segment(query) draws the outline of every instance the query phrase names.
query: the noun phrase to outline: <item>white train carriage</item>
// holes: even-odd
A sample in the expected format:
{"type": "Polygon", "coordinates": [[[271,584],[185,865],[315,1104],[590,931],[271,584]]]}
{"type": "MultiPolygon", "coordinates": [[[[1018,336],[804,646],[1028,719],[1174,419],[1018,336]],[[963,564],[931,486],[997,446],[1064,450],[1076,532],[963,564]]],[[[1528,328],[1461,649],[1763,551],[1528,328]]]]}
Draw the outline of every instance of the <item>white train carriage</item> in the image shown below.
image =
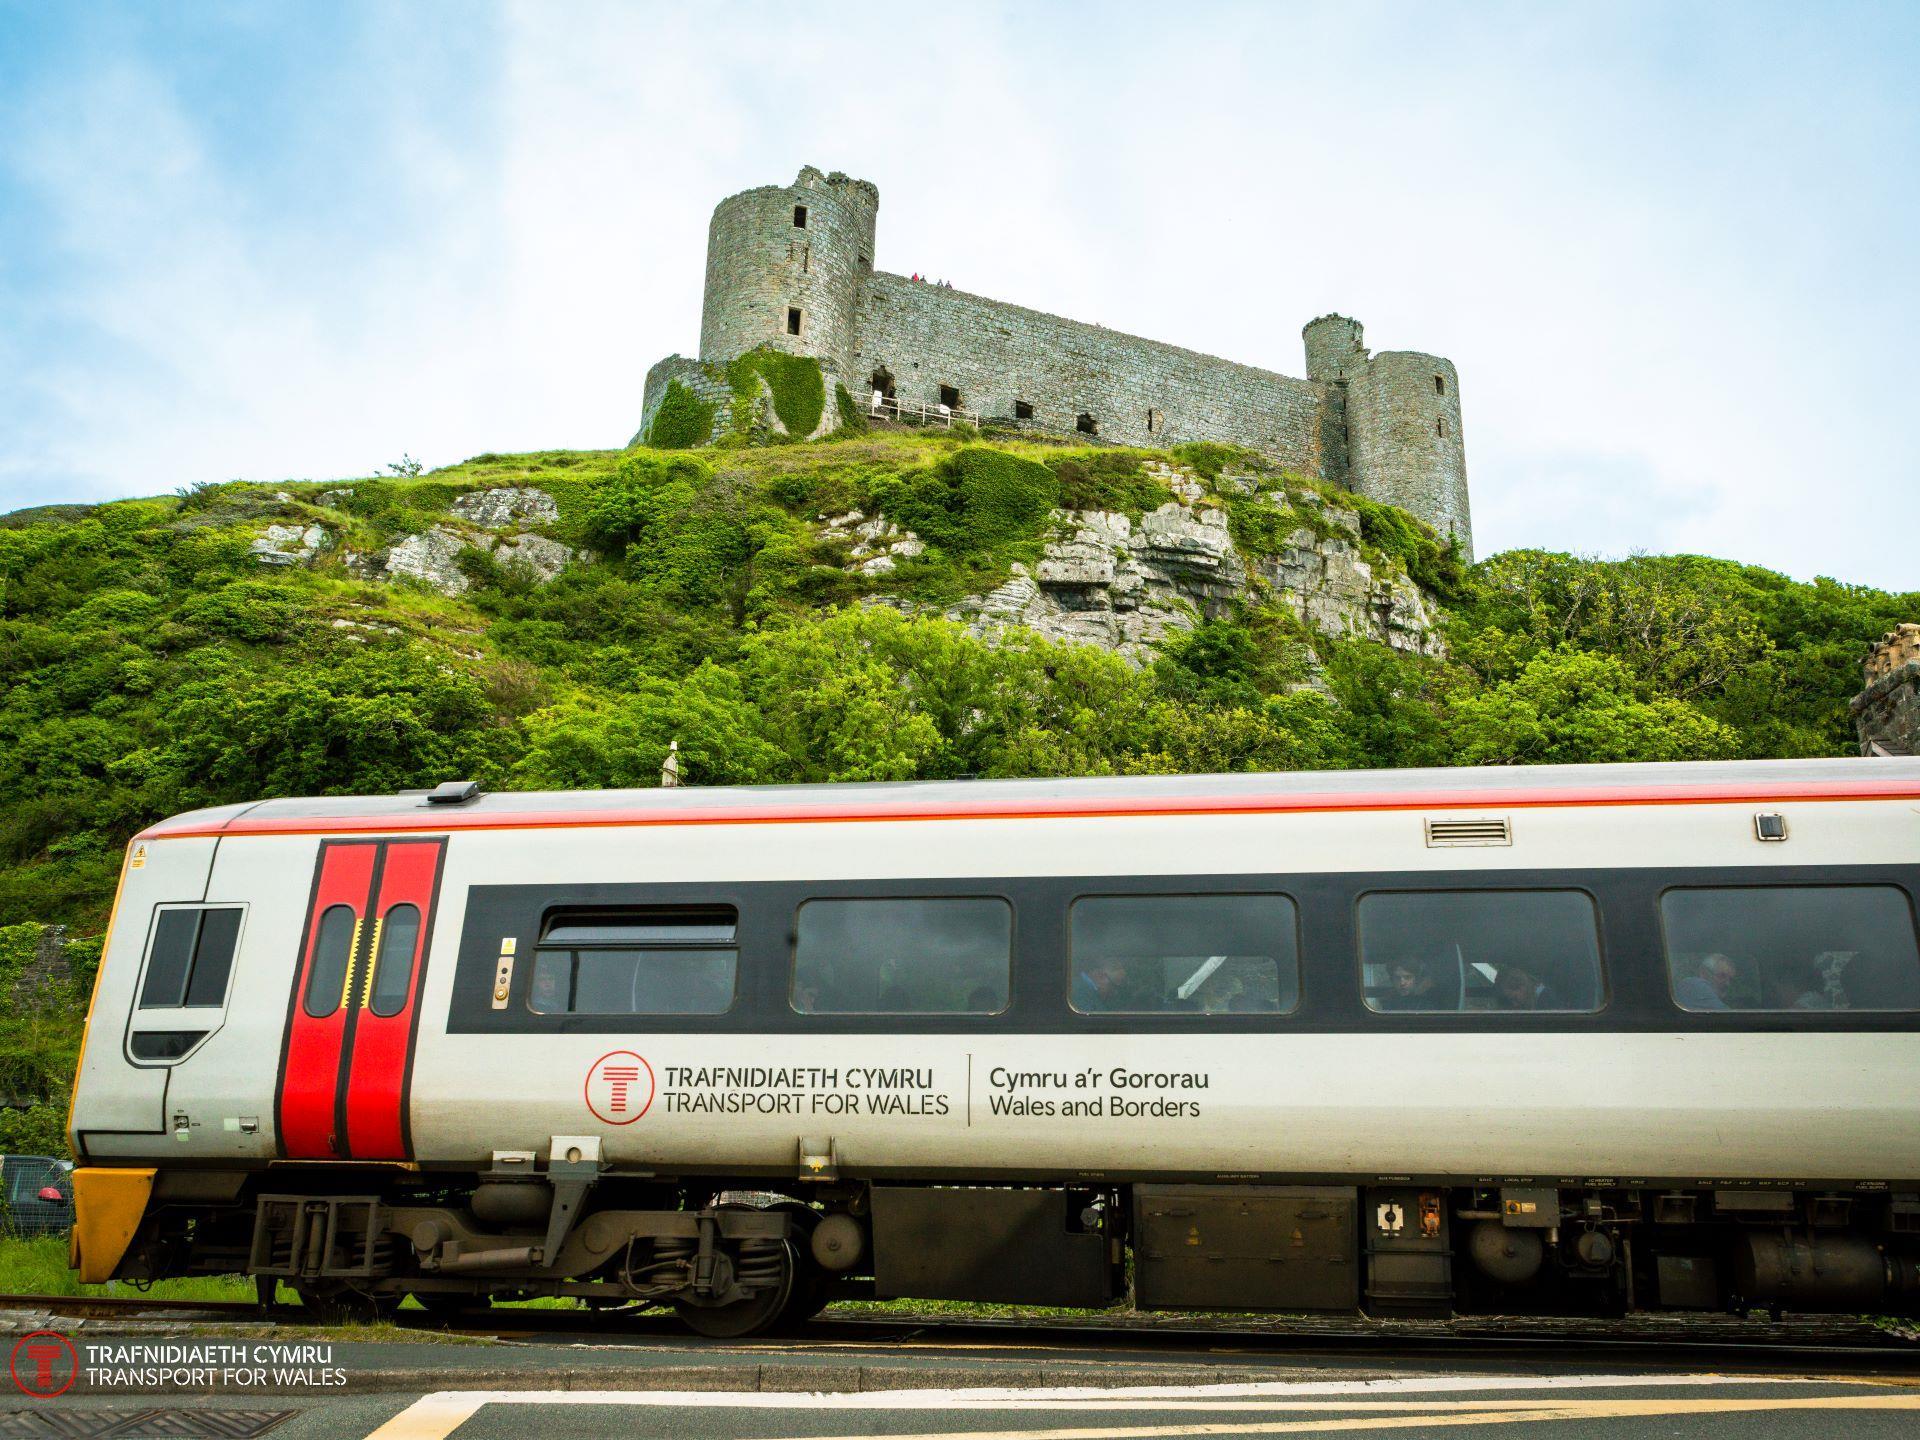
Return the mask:
{"type": "Polygon", "coordinates": [[[188,814],[151,827],[130,848],[75,1089],[76,1261],[86,1280],[236,1270],[290,1282],[315,1305],[470,1304],[501,1293],[671,1305],[708,1334],[750,1333],[849,1293],[1105,1306],[1128,1292],[1140,1306],[1423,1313],[1731,1306],[1912,1309],[1920,1292],[1919,761],[1868,760],[489,795],[463,785],[384,798],[283,800],[188,814]]]}

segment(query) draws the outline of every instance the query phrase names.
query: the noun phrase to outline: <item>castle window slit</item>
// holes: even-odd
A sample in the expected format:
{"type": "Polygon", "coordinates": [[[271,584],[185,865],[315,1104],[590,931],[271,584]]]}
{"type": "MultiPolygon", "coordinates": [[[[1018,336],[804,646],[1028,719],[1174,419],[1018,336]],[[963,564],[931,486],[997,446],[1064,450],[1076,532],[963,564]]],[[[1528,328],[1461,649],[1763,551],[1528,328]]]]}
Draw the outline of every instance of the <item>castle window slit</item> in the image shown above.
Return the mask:
{"type": "Polygon", "coordinates": [[[1446,424],[1444,418],[1436,419],[1436,435],[1442,438],[1446,437],[1446,424]]]}
{"type": "Polygon", "coordinates": [[[1434,380],[1436,394],[1445,395],[1445,384],[1444,377],[1440,375],[1435,375],[1434,380]]]}
{"type": "Polygon", "coordinates": [[[805,205],[795,205],[793,212],[793,227],[798,228],[807,228],[808,210],[805,205]]]}
{"type": "Polygon", "coordinates": [[[1096,419],[1089,413],[1083,412],[1077,417],[1076,426],[1076,432],[1096,436],[1098,432],[1096,419]]]}
{"type": "Polygon", "coordinates": [[[1014,404],[1014,414],[1016,419],[1023,420],[1032,420],[1035,414],[1033,403],[1025,400],[1016,400],[1014,404]]]}
{"type": "Polygon", "coordinates": [[[802,332],[802,311],[795,307],[789,307],[787,311],[787,334],[798,337],[802,332]]]}

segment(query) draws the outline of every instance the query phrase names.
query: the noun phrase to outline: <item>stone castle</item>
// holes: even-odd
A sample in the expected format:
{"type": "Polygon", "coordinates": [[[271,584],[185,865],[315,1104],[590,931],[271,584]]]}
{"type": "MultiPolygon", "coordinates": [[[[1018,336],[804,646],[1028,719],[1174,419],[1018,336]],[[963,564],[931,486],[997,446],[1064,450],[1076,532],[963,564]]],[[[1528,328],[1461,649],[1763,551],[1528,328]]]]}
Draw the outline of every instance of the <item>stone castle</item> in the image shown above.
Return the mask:
{"type": "MultiPolygon", "coordinates": [[[[843,384],[862,412],[877,393],[885,413],[970,414],[997,426],[1093,436],[1102,441],[1162,448],[1189,441],[1224,442],[1259,451],[1283,466],[1412,512],[1471,559],[1472,539],[1457,376],[1451,361],[1405,350],[1368,354],[1359,322],[1333,314],[1304,327],[1306,378],[1292,377],[873,268],[878,191],[872,183],[804,167],[791,186],[759,186],[722,200],[710,222],[699,358],[668,357],[647,374],[642,435],[675,380],[711,399],[724,395],[712,369],[760,346],[818,359],[831,396],[843,384]]],[[[818,434],[838,426],[837,407],[828,404],[818,434]]]]}
{"type": "Polygon", "coordinates": [[[1885,634],[1872,648],[1865,663],[1864,689],[1850,704],[1862,755],[1920,755],[1920,624],[1906,623],[1885,634]]]}

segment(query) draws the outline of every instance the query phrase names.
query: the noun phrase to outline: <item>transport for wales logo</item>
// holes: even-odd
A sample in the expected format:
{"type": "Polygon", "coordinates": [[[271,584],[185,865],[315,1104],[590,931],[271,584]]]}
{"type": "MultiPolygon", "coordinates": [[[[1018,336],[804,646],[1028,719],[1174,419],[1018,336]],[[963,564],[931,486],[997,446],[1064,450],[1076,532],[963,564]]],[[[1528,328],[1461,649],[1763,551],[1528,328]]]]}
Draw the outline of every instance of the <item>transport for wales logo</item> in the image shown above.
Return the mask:
{"type": "Polygon", "coordinates": [[[27,1395],[39,1398],[51,1398],[63,1394],[74,1382],[80,1367],[78,1354],[72,1342],[64,1335],[51,1331],[36,1331],[23,1336],[15,1343],[10,1356],[10,1371],[17,1389],[27,1395]]]}
{"type": "Polygon", "coordinates": [[[625,1125],[637,1120],[651,1107],[655,1093],[655,1074],[646,1059],[633,1051],[619,1050],[603,1056],[590,1067],[584,1086],[585,1101],[590,1111],[600,1120],[610,1125],[625,1125]]]}

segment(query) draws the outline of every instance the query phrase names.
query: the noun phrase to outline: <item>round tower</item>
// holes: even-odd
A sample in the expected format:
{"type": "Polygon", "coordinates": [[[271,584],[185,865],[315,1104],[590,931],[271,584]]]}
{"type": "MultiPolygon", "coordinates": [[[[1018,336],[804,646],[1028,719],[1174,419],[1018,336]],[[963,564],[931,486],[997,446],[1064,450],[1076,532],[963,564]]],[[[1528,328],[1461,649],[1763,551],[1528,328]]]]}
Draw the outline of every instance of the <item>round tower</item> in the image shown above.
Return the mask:
{"type": "Polygon", "coordinates": [[[1366,364],[1367,354],[1363,344],[1363,326],[1356,320],[1336,314],[1329,314],[1311,321],[1303,328],[1308,378],[1321,381],[1343,381],[1357,368],[1366,364]]]}
{"type": "Polygon", "coordinates": [[[851,374],[856,308],[872,263],[878,195],[875,185],[837,172],[827,175],[810,166],[802,168],[792,185],[759,187],[731,196],[717,205],[710,223],[699,358],[722,364],[762,344],[819,359],[831,382],[851,374]]]}
{"type": "Polygon", "coordinates": [[[1345,376],[1350,487],[1363,496],[1399,506],[1426,522],[1444,539],[1452,537],[1463,560],[1472,560],[1472,538],[1457,375],[1453,364],[1444,358],[1412,352],[1383,352],[1368,358],[1345,376]]]}

